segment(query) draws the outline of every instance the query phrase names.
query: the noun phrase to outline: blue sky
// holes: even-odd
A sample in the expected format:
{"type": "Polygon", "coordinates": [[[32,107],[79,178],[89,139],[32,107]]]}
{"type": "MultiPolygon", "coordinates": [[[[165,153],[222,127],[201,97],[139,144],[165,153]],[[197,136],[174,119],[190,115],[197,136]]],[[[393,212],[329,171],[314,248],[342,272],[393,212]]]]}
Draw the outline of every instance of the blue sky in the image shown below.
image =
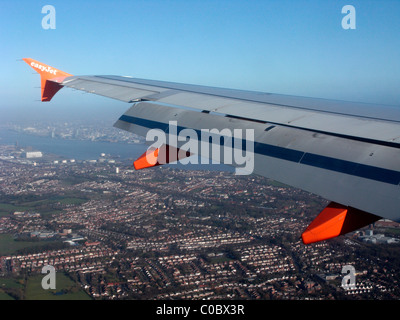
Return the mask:
{"type": "Polygon", "coordinates": [[[93,1],[70,1],[0,0],[0,34],[2,71],[0,79],[0,118],[7,119],[12,115],[20,118],[45,115],[60,117],[90,117],[103,110],[116,119],[129,105],[118,101],[65,89],[61,90],[50,103],[40,103],[39,77],[24,63],[16,60],[27,56],[74,75],[97,74],[129,75],[135,77],[279,93],[396,105],[400,105],[400,0],[368,0],[265,0],[261,1],[211,0],[194,1],[189,0],[93,1]],[[56,30],[42,29],[42,7],[49,4],[56,8],[56,30]],[[342,29],[342,7],[349,4],[356,8],[356,30],[342,29]]]}

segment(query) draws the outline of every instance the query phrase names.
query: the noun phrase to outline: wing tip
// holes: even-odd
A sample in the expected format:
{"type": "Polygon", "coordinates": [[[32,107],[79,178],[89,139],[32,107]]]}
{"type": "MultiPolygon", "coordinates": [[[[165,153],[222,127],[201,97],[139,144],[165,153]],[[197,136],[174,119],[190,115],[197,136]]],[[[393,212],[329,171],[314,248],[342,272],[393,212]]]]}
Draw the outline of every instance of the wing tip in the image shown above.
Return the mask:
{"type": "Polygon", "coordinates": [[[40,75],[41,79],[41,101],[46,102],[50,101],[53,97],[62,87],[61,83],[64,79],[73,75],[52,67],[46,64],[40,62],[31,58],[21,58],[25,62],[40,75]]]}

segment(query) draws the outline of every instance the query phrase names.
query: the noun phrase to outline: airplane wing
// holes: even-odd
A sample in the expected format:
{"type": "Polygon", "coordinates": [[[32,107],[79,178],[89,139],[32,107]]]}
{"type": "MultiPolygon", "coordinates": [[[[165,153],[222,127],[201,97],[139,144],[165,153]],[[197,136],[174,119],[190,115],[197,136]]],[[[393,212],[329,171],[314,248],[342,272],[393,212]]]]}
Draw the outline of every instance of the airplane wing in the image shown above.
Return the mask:
{"type": "MultiPolygon", "coordinates": [[[[187,140],[179,139],[180,133],[187,136],[187,128],[198,134],[211,129],[221,137],[227,138],[227,132],[253,132],[247,137],[232,135],[233,139],[239,141],[232,149],[239,148],[243,153],[250,139],[254,164],[250,173],[261,175],[320,196],[331,201],[302,234],[303,242],[307,244],[332,238],[358,229],[383,218],[400,222],[400,108],[350,102],[246,91],[117,76],[73,76],[32,59],[24,58],[26,62],[42,76],[42,101],[50,101],[56,92],[64,86],[131,103],[132,105],[115,123],[116,127],[144,136],[152,129],[157,129],[171,137],[165,144],[146,153],[135,162],[135,168],[139,169],[178,160],[195,153],[196,148],[187,148],[187,140]],[[170,155],[162,162],[159,157],[166,152],[170,155]],[[171,123],[175,125],[175,131],[171,129],[171,123]],[[150,162],[149,153],[154,158],[150,162]]],[[[205,156],[214,157],[208,149],[205,156]]],[[[217,144],[222,145],[223,138],[217,144]]]]}

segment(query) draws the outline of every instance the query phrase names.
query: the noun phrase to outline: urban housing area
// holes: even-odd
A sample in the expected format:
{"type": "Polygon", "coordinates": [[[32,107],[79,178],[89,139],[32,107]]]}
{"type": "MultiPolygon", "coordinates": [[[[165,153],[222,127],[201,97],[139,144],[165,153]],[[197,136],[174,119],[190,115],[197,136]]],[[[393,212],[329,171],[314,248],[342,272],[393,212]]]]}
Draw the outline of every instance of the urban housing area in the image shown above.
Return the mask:
{"type": "Polygon", "coordinates": [[[185,170],[172,165],[139,171],[133,170],[132,163],[110,158],[104,153],[95,161],[72,161],[65,159],[48,158],[45,154],[27,154],[16,145],[0,145],[0,299],[31,299],[43,295],[47,298],[168,300],[265,299],[293,300],[400,299],[398,284],[400,279],[399,224],[389,221],[380,221],[359,231],[335,239],[305,246],[301,241],[301,233],[327,203],[324,199],[258,176],[236,176],[228,170],[185,170]],[[45,291],[40,285],[42,267],[52,265],[57,271],[58,289],[45,291]],[[343,267],[351,265],[355,270],[355,286],[350,289],[343,288],[343,267]]]}

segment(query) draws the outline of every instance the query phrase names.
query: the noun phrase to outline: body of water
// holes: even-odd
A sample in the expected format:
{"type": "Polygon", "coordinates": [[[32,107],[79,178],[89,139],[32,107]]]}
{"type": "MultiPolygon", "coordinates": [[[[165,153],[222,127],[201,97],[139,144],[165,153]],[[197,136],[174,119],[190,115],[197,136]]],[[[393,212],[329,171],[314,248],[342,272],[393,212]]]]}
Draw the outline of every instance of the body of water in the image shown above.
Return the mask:
{"type": "Polygon", "coordinates": [[[103,152],[113,157],[119,157],[122,159],[135,159],[145,152],[148,146],[141,144],[114,143],[98,141],[78,140],[70,140],[32,135],[3,129],[4,130],[0,130],[0,144],[5,144],[14,145],[17,143],[19,147],[30,147],[45,154],[55,154],[69,159],[86,160],[98,159],[103,152]]]}
{"type": "MultiPolygon", "coordinates": [[[[35,150],[40,151],[44,154],[51,154],[60,156],[67,159],[84,160],[94,160],[99,158],[102,153],[121,160],[135,160],[145,152],[148,146],[144,144],[134,144],[111,142],[94,141],[84,140],[70,140],[55,138],[32,135],[5,129],[0,129],[0,145],[13,145],[18,144],[19,147],[31,147],[35,150]]],[[[218,164],[191,164],[185,165],[179,163],[170,165],[174,167],[180,169],[199,170],[234,171],[234,168],[226,165],[218,164]]]]}

